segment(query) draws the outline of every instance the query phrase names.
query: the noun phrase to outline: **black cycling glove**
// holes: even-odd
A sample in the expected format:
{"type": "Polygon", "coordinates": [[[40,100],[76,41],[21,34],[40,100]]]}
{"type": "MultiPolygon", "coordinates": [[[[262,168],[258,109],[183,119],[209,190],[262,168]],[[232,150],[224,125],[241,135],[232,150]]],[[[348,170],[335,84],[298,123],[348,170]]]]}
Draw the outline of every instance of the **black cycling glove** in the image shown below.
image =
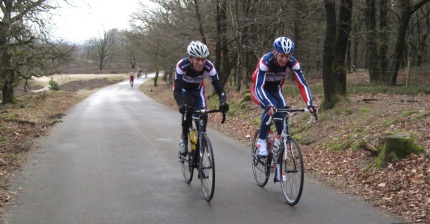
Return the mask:
{"type": "Polygon", "coordinates": [[[229,108],[229,107],[228,103],[224,102],[222,102],[219,106],[219,110],[223,112],[224,113],[228,112],[229,108]]]}

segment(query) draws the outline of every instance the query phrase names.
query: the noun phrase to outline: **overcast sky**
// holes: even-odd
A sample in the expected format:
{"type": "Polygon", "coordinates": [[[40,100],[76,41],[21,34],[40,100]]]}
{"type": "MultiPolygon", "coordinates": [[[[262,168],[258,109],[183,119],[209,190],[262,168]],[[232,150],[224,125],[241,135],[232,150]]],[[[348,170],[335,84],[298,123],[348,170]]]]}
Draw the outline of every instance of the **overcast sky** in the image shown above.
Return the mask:
{"type": "Polygon", "coordinates": [[[129,16],[132,12],[138,11],[139,1],[150,2],[146,0],[75,0],[73,4],[79,5],[76,7],[67,6],[54,13],[59,15],[54,18],[55,27],[52,34],[56,37],[64,39],[68,41],[77,43],[100,36],[104,31],[115,28],[120,30],[128,28],[129,16]]]}

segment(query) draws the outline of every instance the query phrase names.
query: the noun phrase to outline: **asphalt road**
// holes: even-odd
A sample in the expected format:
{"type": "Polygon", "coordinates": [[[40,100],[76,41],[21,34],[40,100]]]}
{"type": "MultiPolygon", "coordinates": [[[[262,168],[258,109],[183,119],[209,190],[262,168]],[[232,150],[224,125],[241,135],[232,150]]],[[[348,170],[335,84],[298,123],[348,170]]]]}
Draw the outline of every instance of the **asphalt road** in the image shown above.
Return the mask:
{"type": "Polygon", "coordinates": [[[300,202],[294,207],[287,205],[282,195],[279,183],[270,182],[263,188],[256,186],[252,173],[248,148],[225,135],[209,128],[208,132],[215,150],[216,176],[215,195],[211,202],[205,201],[197,178],[189,185],[184,182],[177,154],[180,131],[180,114],[176,111],[155,102],[138,90],[138,85],[145,80],[136,80],[135,86],[132,90],[126,81],[102,89],[75,106],[67,112],[62,123],[56,124],[48,137],[40,139],[38,143],[40,147],[33,152],[30,159],[21,172],[17,173],[17,181],[13,184],[12,189],[23,191],[18,196],[16,204],[5,217],[5,222],[12,224],[82,224],[169,223],[344,223],[397,223],[402,221],[336,190],[319,184],[308,178],[300,202]]]}

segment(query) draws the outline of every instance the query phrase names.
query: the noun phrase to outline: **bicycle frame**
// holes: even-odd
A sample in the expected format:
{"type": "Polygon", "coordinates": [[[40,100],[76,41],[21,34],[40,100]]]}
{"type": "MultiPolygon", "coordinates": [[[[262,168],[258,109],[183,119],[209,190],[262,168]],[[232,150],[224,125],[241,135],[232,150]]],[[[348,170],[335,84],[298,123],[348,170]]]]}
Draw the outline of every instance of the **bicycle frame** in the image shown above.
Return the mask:
{"type": "MultiPolygon", "coordinates": [[[[204,121],[204,116],[210,113],[223,112],[219,110],[208,110],[204,108],[199,109],[193,107],[189,107],[190,111],[193,115],[197,115],[196,117],[192,116],[192,120],[196,123],[196,127],[198,124],[197,130],[196,128],[197,135],[196,150],[199,148],[202,136],[207,133],[206,132],[206,125],[204,121]]],[[[221,113],[223,114],[223,117],[221,123],[222,125],[225,121],[226,116],[225,113],[221,113]]],[[[186,120],[186,117],[184,113],[182,116],[184,121],[186,120]]],[[[193,122],[191,122],[191,125],[189,129],[190,131],[193,127],[193,122]]]]}
{"type": "MultiPolygon", "coordinates": [[[[212,146],[209,138],[206,133],[206,117],[208,113],[221,112],[220,110],[211,110],[188,107],[187,112],[183,114],[182,120],[185,122],[188,116],[185,114],[190,113],[192,118],[191,124],[189,130],[193,130],[193,122],[196,122],[197,132],[193,135],[198,135],[195,144],[195,148],[191,147],[191,151],[189,151],[188,159],[184,158],[188,161],[188,171],[184,169],[185,167],[183,164],[183,171],[185,182],[189,184],[192,180],[193,173],[193,169],[196,168],[198,169],[198,177],[201,183],[201,187],[206,200],[209,201],[212,199],[214,193],[215,183],[215,163],[214,159],[212,146]]],[[[190,144],[194,144],[191,140],[195,136],[191,136],[189,131],[189,135],[190,144]]],[[[224,123],[225,119],[225,113],[223,112],[223,119],[221,123],[224,123]]]]}
{"type": "MultiPolygon", "coordinates": [[[[309,112],[309,109],[302,109],[280,108],[274,113],[285,113],[279,118],[273,118],[273,114],[265,124],[269,126],[274,122],[283,122],[283,126],[282,131],[279,137],[279,140],[281,144],[276,154],[269,151],[269,155],[266,157],[257,156],[258,148],[255,147],[260,130],[258,129],[255,134],[251,150],[252,156],[252,165],[254,177],[259,187],[264,187],[266,184],[270,175],[270,170],[276,167],[275,172],[274,182],[280,182],[282,191],[286,200],[289,205],[296,205],[300,199],[303,188],[304,171],[302,155],[298,142],[291,136],[289,124],[295,112],[309,112]],[[274,160],[273,160],[274,156],[278,157],[274,160]]],[[[316,114],[315,113],[307,123],[310,123],[317,119],[316,114]]]]}
{"type": "MultiPolygon", "coordinates": [[[[276,113],[284,113],[284,114],[283,118],[274,118],[273,115],[269,117],[269,120],[265,123],[269,126],[272,122],[272,119],[274,122],[278,121],[282,121],[283,123],[283,127],[282,132],[280,138],[280,142],[284,143],[283,148],[287,148],[286,143],[287,141],[282,140],[284,139],[288,139],[288,137],[291,137],[289,124],[289,120],[294,116],[295,112],[305,112],[310,113],[309,109],[305,108],[301,109],[281,108],[278,108],[277,110],[276,108],[276,113]]],[[[317,120],[317,116],[316,114],[312,114],[308,122],[306,123],[310,124],[316,120],[317,120]]],[[[285,152],[284,156],[286,159],[288,155],[287,156],[288,151],[286,149],[286,154],[285,152]]],[[[282,158],[278,158],[278,164],[282,158]]]]}

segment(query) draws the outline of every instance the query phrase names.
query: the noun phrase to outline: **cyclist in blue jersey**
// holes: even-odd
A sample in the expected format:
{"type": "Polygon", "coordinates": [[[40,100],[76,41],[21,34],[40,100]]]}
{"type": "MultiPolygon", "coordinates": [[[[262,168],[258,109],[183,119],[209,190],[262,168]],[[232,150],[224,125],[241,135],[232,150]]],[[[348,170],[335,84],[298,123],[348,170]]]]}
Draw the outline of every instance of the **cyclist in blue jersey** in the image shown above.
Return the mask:
{"type": "MultiPolygon", "coordinates": [[[[273,116],[281,118],[284,116],[280,113],[275,114],[276,108],[284,108],[288,106],[282,92],[282,87],[289,72],[294,76],[301,93],[302,97],[311,113],[318,113],[317,107],[313,105],[312,96],[304,77],[299,63],[296,58],[292,54],[294,51],[295,47],[294,43],[288,38],[284,37],[278,37],[273,44],[274,50],[264,55],[259,61],[252,77],[254,85],[251,88],[251,94],[252,100],[264,109],[261,119],[260,132],[257,147],[259,147],[259,156],[267,156],[268,154],[266,142],[266,137],[270,128],[266,123],[271,115],[276,114],[273,116]]],[[[275,124],[278,136],[281,134],[283,128],[282,123],[276,122],[275,124]]]]}
{"type": "MultiPolygon", "coordinates": [[[[224,112],[229,111],[229,106],[226,101],[226,94],[220,82],[217,71],[216,71],[214,66],[207,58],[209,54],[209,51],[206,45],[198,41],[193,41],[188,45],[187,50],[188,56],[183,58],[177,63],[174,82],[173,92],[174,98],[179,108],[179,112],[182,114],[186,113],[186,117],[185,121],[182,121],[182,133],[180,143],[180,148],[179,153],[182,155],[186,155],[187,151],[188,135],[188,130],[192,121],[192,114],[186,112],[188,106],[199,108],[207,108],[207,101],[204,88],[204,79],[208,76],[212,83],[216,92],[217,92],[219,99],[219,109],[224,112]]],[[[207,122],[207,116],[204,121],[207,122]]]]}

